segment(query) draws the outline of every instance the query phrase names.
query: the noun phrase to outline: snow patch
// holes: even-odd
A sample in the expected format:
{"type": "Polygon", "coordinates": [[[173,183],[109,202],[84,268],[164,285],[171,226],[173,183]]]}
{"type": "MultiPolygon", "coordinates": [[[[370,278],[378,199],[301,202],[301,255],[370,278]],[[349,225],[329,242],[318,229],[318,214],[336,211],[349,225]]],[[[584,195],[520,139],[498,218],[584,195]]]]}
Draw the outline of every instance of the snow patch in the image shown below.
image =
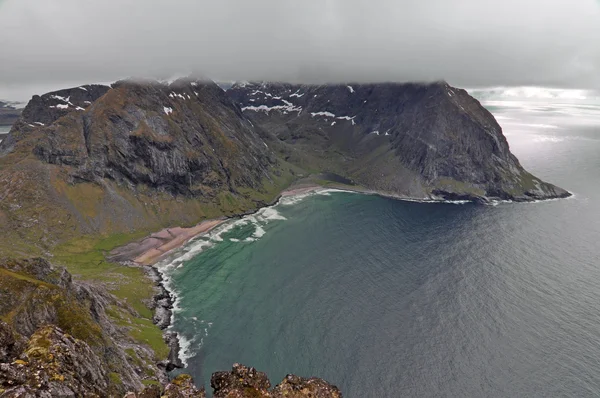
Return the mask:
{"type": "Polygon", "coordinates": [[[69,103],[70,101],[70,96],[65,98],[65,97],[60,96],[56,95],[51,95],[51,98],[56,99],[62,101],[66,103],[69,103]]]}
{"type": "Polygon", "coordinates": [[[163,108],[165,113],[165,114],[170,115],[173,111],[173,109],[169,107],[165,107],[163,108]]]}
{"type": "Polygon", "coordinates": [[[243,111],[265,112],[267,115],[271,111],[275,110],[284,112],[284,114],[290,112],[301,112],[303,108],[299,106],[295,106],[291,103],[287,101],[283,100],[282,101],[286,105],[277,105],[269,107],[265,105],[255,106],[251,106],[243,107],[242,110],[243,111]]]}
{"type": "Polygon", "coordinates": [[[354,125],[356,124],[354,120],[354,119],[356,116],[356,115],[352,117],[346,116],[340,116],[335,118],[342,120],[347,120],[351,121],[352,125],[354,125]]]}
{"type": "Polygon", "coordinates": [[[172,99],[179,98],[183,100],[187,99],[186,98],[184,95],[173,92],[172,91],[169,95],[169,97],[174,98],[172,99]]]}
{"type": "Polygon", "coordinates": [[[303,96],[304,94],[305,93],[300,94],[299,91],[301,90],[297,90],[297,91],[289,96],[290,97],[295,97],[299,98],[303,96]]]}
{"type": "Polygon", "coordinates": [[[349,89],[350,93],[354,93],[355,91],[352,86],[349,86],[348,84],[347,88],[349,89]]]}
{"type": "Polygon", "coordinates": [[[318,116],[332,117],[335,117],[335,115],[329,112],[325,111],[326,112],[315,112],[311,113],[312,118],[313,117],[318,116]]]}
{"type": "Polygon", "coordinates": [[[82,90],[85,91],[89,91],[85,88],[80,86],[81,87],[77,87],[77,88],[82,90]]]}

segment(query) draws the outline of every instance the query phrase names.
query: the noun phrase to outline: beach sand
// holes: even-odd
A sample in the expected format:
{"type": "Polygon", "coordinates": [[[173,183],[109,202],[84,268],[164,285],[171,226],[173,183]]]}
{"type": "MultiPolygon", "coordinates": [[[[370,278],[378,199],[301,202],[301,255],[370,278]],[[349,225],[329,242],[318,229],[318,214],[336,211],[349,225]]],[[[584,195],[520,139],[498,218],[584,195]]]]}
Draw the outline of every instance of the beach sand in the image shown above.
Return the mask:
{"type": "Polygon", "coordinates": [[[134,242],[114,250],[109,255],[109,259],[113,261],[132,261],[139,265],[153,265],[163,256],[172,250],[182,246],[191,239],[199,235],[205,234],[227,220],[224,218],[204,221],[193,227],[187,228],[177,227],[164,229],[145,238],[140,241],[134,242]]]}
{"type": "MultiPolygon", "coordinates": [[[[223,218],[207,220],[202,222],[194,227],[186,228],[179,227],[167,228],[153,234],[139,241],[133,242],[121,247],[117,248],[110,252],[108,257],[110,261],[125,262],[133,262],[139,265],[153,265],[164,256],[172,250],[180,247],[193,238],[206,233],[228,220],[224,217],[223,218]]],[[[305,194],[322,189],[324,187],[309,183],[296,185],[282,192],[280,197],[286,197],[305,194]]]]}

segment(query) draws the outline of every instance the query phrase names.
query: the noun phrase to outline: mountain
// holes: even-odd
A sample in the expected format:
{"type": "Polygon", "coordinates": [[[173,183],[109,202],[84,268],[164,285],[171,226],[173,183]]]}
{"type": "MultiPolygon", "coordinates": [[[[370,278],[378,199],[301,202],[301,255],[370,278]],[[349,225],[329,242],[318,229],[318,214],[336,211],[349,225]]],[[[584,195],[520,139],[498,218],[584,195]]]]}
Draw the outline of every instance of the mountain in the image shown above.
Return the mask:
{"type": "Polygon", "coordinates": [[[495,199],[523,201],[571,196],[568,192],[551,184],[544,182],[525,171],[510,150],[501,128],[490,112],[464,90],[454,88],[443,81],[429,84],[403,84],[297,85],[273,83],[244,83],[235,85],[226,92],[253,122],[288,145],[283,155],[288,161],[302,165],[316,164],[353,180],[364,187],[393,196],[421,199],[466,199],[484,202],[495,199]]]}
{"type": "Polygon", "coordinates": [[[0,191],[0,230],[9,235],[34,221],[36,228],[27,228],[26,234],[40,242],[60,240],[76,231],[83,233],[114,233],[169,226],[180,223],[192,224],[204,218],[235,214],[257,208],[275,199],[278,193],[293,180],[293,168],[278,159],[241,111],[214,82],[177,80],[169,85],[146,81],[122,81],[111,86],[84,86],[33,97],[5,140],[0,143],[0,180],[4,183],[0,191]],[[44,198],[40,203],[31,198],[44,198]]]}

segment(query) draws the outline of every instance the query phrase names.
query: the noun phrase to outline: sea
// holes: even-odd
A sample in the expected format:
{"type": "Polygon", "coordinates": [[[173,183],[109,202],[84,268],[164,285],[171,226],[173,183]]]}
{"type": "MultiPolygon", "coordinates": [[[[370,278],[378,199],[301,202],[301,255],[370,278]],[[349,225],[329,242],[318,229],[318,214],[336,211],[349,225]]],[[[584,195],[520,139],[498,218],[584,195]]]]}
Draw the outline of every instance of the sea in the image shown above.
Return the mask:
{"type": "Polygon", "coordinates": [[[206,236],[194,240],[159,265],[177,298],[172,329],[180,333],[187,373],[209,388],[212,372],[229,369],[236,361],[266,372],[275,385],[289,373],[307,377],[318,376],[338,386],[346,398],[379,397],[600,397],[600,101],[574,93],[499,90],[489,93],[476,93],[502,126],[514,154],[528,171],[573,193],[573,198],[532,203],[496,203],[492,205],[408,202],[376,196],[330,190],[281,199],[279,204],[242,219],[228,222],[206,236]]]}

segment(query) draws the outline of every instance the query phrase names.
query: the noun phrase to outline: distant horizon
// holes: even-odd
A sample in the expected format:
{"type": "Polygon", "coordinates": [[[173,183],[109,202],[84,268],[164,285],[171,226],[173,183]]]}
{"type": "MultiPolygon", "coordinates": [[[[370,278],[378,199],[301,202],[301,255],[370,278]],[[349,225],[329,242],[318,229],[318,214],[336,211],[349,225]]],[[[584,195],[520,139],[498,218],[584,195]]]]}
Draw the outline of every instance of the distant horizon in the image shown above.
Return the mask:
{"type": "Polygon", "coordinates": [[[57,82],[27,86],[21,86],[8,89],[0,89],[0,101],[25,106],[33,96],[80,86],[96,84],[110,86],[119,81],[147,80],[162,83],[169,83],[179,79],[189,78],[210,80],[218,84],[253,83],[277,83],[299,85],[346,85],[359,84],[408,84],[412,83],[425,84],[430,84],[438,82],[446,82],[451,86],[465,90],[472,94],[474,92],[503,90],[507,91],[518,90],[529,91],[530,95],[524,95],[527,98],[549,99],[553,97],[546,95],[535,96],[536,91],[540,93],[557,92],[576,95],[578,93],[586,93],[588,98],[575,98],[568,95],[560,98],[571,99],[587,99],[591,96],[600,98],[600,90],[585,88],[567,88],[552,86],[520,85],[500,85],[465,87],[454,84],[444,79],[437,79],[417,81],[394,81],[390,80],[352,81],[307,82],[274,80],[251,80],[239,79],[235,80],[210,78],[206,77],[198,78],[190,74],[172,75],[166,79],[158,77],[138,77],[132,76],[120,78],[110,81],[88,82],[57,82]]]}

